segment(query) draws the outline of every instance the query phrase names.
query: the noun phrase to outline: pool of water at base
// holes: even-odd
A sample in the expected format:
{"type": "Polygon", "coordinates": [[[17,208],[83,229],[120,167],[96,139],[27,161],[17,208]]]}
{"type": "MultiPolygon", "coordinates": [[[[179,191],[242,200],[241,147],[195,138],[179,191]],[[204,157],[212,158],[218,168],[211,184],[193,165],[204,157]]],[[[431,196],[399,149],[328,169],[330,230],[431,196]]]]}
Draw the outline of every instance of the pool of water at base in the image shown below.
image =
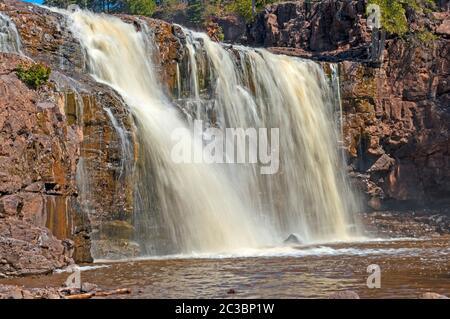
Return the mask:
{"type": "MultiPolygon", "coordinates": [[[[133,293],[126,295],[115,295],[110,298],[327,298],[332,292],[350,290],[357,292],[361,298],[416,298],[425,292],[433,292],[450,296],[450,237],[446,236],[432,239],[414,240],[376,240],[361,242],[328,244],[302,247],[282,247],[227,256],[201,255],[188,257],[182,256],[112,262],[98,262],[93,265],[81,265],[81,281],[97,284],[102,289],[130,288],[133,293]],[[369,289],[367,285],[368,272],[367,267],[373,264],[379,265],[381,272],[381,288],[369,289]],[[227,294],[232,289],[235,294],[227,294]]],[[[15,284],[30,287],[61,286],[70,274],[66,272],[49,275],[0,280],[0,284],[15,284]]]]}

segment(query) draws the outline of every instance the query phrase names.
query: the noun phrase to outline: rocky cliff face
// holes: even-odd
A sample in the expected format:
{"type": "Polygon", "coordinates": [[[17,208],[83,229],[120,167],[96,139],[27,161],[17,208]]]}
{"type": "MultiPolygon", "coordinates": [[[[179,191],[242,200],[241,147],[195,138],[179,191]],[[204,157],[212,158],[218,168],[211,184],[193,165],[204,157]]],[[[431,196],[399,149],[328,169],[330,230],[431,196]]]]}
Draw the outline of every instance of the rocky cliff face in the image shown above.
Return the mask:
{"type": "Polygon", "coordinates": [[[80,132],[74,127],[67,126],[64,121],[64,96],[47,87],[39,91],[31,90],[17,78],[14,69],[20,63],[31,63],[30,61],[17,55],[1,54],[0,58],[1,108],[0,118],[1,144],[0,171],[0,217],[2,260],[0,264],[0,274],[9,275],[50,271],[54,267],[60,267],[70,262],[74,244],[70,241],[65,241],[65,245],[54,237],[61,234],[62,239],[68,239],[66,223],[70,223],[69,203],[76,190],[75,182],[76,162],[79,144],[81,140],[80,132]],[[53,235],[44,227],[54,225],[53,235]],[[28,263],[34,268],[29,270],[28,263]],[[37,249],[41,254],[34,254],[37,249]]]}
{"type": "Polygon", "coordinates": [[[369,205],[377,210],[383,207],[449,206],[450,200],[450,93],[448,84],[450,80],[450,41],[445,38],[431,42],[428,46],[402,41],[390,41],[387,45],[386,58],[381,68],[375,69],[353,62],[343,62],[341,66],[344,118],[344,135],[353,175],[359,178],[361,187],[367,195],[369,205]]]}
{"type": "Polygon", "coordinates": [[[353,50],[359,53],[358,46],[371,41],[366,29],[364,12],[366,5],[364,0],[343,1],[327,0],[318,2],[302,1],[292,1],[268,6],[256,19],[249,33],[248,40],[250,44],[267,47],[288,47],[312,52],[337,51],[341,52],[351,50],[352,52],[347,52],[347,57],[351,56],[353,50]]]}
{"type": "MultiPolygon", "coordinates": [[[[21,40],[23,56],[13,53],[1,53],[0,58],[0,181],[0,276],[8,276],[44,273],[63,267],[73,262],[91,262],[93,255],[108,257],[131,256],[138,254],[139,247],[133,244],[132,219],[131,213],[134,205],[134,189],[131,180],[138,147],[132,116],[118,94],[106,86],[96,83],[87,73],[82,49],[72,35],[65,17],[61,14],[21,2],[2,0],[0,4],[0,13],[9,17],[16,26],[21,40]],[[20,64],[30,65],[37,61],[49,65],[52,71],[49,83],[36,90],[28,87],[16,77],[15,68],[20,64]]],[[[167,90],[173,90],[176,80],[176,60],[179,54],[180,45],[173,26],[160,21],[122,16],[123,19],[139,28],[145,24],[153,30],[158,46],[157,57],[161,66],[161,78],[168,83],[167,90]]]]}
{"type": "Polygon", "coordinates": [[[348,153],[350,174],[367,199],[366,203],[374,209],[391,208],[411,208],[419,206],[448,206],[450,202],[450,186],[449,182],[450,166],[450,86],[450,15],[447,1],[438,1],[439,11],[420,15],[410,11],[407,15],[412,31],[428,30],[433,36],[426,41],[420,40],[418,36],[388,37],[381,66],[377,67],[368,62],[368,54],[371,43],[371,34],[367,27],[364,12],[367,1],[357,0],[350,1],[328,0],[315,3],[304,1],[293,1],[269,6],[257,18],[248,38],[252,45],[265,46],[273,52],[339,63],[343,109],[345,147],[348,153]]]}

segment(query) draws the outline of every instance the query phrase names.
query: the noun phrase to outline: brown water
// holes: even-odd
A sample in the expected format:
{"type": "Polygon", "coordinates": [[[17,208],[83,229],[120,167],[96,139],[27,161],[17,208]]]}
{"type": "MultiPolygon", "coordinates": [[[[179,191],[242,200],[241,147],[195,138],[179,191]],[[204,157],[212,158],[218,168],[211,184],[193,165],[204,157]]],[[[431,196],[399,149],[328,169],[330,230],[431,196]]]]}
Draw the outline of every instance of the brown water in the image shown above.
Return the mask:
{"type": "MultiPolygon", "coordinates": [[[[437,239],[423,240],[405,240],[325,245],[294,248],[281,248],[250,252],[254,257],[215,258],[212,256],[200,258],[184,258],[180,257],[169,259],[98,263],[94,266],[106,266],[106,267],[82,271],[82,281],[94,283],[105,289],[132,288],[132,294],[113,297],[118,298],[301,298],[326,297],[332,292],[340,290],[354,290],[363,298],[399,298],[406,297],[415,298],[424,292],[430,291],[450,296],[450,237],[441,237],[437,239]],[[366,268],[371,264],[378,264],[381,269],[381,289],[369,289],[366,284],[367,276],[366,268]],[[228,289],[234,289],[237,294],[227,295],[228,289]]],[[[70,274],[60,273],[55,275],[6,280],[0,280],[0,284],[19,284],[29,287],[60,286],[70,274]]]]}

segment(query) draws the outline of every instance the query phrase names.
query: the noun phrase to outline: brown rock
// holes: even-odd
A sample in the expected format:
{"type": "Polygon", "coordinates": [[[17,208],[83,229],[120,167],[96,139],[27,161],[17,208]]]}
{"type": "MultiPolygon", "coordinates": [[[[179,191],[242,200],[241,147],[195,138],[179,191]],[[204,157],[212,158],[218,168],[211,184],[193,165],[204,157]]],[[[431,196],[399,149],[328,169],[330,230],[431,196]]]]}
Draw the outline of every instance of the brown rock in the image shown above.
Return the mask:
{"type": "MultiPolygon", "coordinates": [[[[119,251],[124,246],[135,255],[138,250],[134,242],[126,246],[127,240],[113,241],[105,245],[105,237],[100,226],[104,222],[121,222],[130,225],[134,202],[134,187],[131,180],[131,170],[137,157],[133,120],[129,110],[117,93],[108,87],[97,83],[85,72],[85,65],[81,47],[73,37],[62,15],[31,4],[12,0],[5,0],[0,3],[0,11],[10,17],[16,25],[21,37],[24,53],[31,59],[27,59],[11,54],[0,53],[0,141],[0,225],[6,217],[16,217],[39,228],[49,228],[55,237],[67,244],[66,238],[72,241],[74,250],[66,244],[64,256],[72,255],[79,262],[92,262],[91,242],[99,240],[112,251],[119,251]],[[37,90],[31,90],[18,79],[14,70],[19,63],[30,64],[34,61],[45,62],[52,70],[50,83],[37,90]],[[124,150],[121,134],[127,137],[129,146],[124,150]],[[111,116],[115,118],[120,128],[114,127],[111,116]]],[[[174,34],[179,31],[168,23],[143,17],[119,16],[125,21],[139,27],[144,23],[153,29],[160,53],[156,55],[161,65],[161,77],[167,85],[167,91],[175,90],[176,82],[176,67],[182,53],[180,39],[174,34]]],[[[123,237],[131,238],[132,227],[123,237]]],[[[22,241],[21,233],[11,239],[22,241]]]]}
{"type": "Polygon", "coordinates": [[[11,285],[0,285],[0,299],[62,299],[62,295],[60,293],[57,288],[28,288],[11,285]]]}
{"type": "MultiPolygon", "coordinates": [[[[376,201],[381,200],[381,204],[390,206],[445,205],[450,202],[450,184],[443,177],[450,168],[450,155],[447,150],[450,143],[450,119],[446,109],[449,105],[446,101],[446,84],[450,81],[448,71],[434,66],[448,65],[448,57],[436,54],[435,50],[412,43],[407,44],[401,40],[388,42],[386,60],[381,69],[377,70],[356,62],[343,62],[340,68],[341,74],[342,101],[344,109],[344,137],[352,166],[360,176],[369,176],[362,184],[366,183],[365,190],[369,206],[374,207],[373,190],[377,189],[376,201]]],[[[448,40],[440,39],[435,42],[438,51],[448,52],[450,45],[448,40]]]]}
{"type": "Polygon", "coordinates": [[[5,277],[27,275],[46,274],[56,269],[62,268],[67,266],[73,262],[70,256],[65,255],[65,246],[51,234],[48,229],[36,227],[26,222],[12,218],[2,219],[0,226],[0,256],[5,256],[5,262],[0,263],[0,277],[5,277]]]}
{"type": "Polygon", "coordinates": [[[347,50],[351,47],[355,48],[362,44],[367,43],[370,39],[365,27],[364,1],[352,1],[324,1],[308,3],[301,1],[290,1],[267,6],[263,12],[257,16],[248,36],[249,44],[254,45],[263,45],[267,47],[288,47],[317,52],[340,50],[347,50]]]}
{"type": "Polygon", "coordinates": [[[22,209],[23,204],[21,199],[19,196],[15,195],[9,195],[1,197],[0,198],[0,212],[3,216],[18,217],[22,209]]]}
{"type": "Polygon", "coordinates": [[[87,282],[83,282],[81,287],[81,291],[85,293],[89,293],[94,292],[97,290],[98,290],[98,286],[95,284],[94,284],[87,282]]]}
{"type": "Polygon", "coordinates": [[[422,294],[419,299],[450,299],[447,296],[431,292],[427,292],[427,293],[422,294]]]}
{"type": "Polygon", "coordinates": [[[380,198],[376,197],[371,197],[368,202],[368,206],[374,210],[381,210],[382,208],[382,204],[380,198]]]}
{"type": "Polygon", "coordinates": [[[368,172],[372,172],[389,171],[389,170],[395,162],[395,160],[390,157],[386,154],[383,154],[370,168],[368,171],[368,172]]]}
{"type": "Polygon", "coordinates": [[[333,293],[328,296],[328,299],[360,299],[359,295],[356,292],[352,291],[339,291],[333,293]]]}
{"type": "Polygon", "coordinates": [[[223,32],[225,42],[229,42],[234,43],[244,41],[243,37],[245,36],[246,30],[246,24],[245,20],[241,17],[233,13],[229,13],[216,19],[218,24],[221,28],[223,32]]]}
{"type": "Polygon", "coordinates": [[[440,26],[436,29],[436,33],[441,35],[450,36],[450,18],[444,20],[440,26]]]}

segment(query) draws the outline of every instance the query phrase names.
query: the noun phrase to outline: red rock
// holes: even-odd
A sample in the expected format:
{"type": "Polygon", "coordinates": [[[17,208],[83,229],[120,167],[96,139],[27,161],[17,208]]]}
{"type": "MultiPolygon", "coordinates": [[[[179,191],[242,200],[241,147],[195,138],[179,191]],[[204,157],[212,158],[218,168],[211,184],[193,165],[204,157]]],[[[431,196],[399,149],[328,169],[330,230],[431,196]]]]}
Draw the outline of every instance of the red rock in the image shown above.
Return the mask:
{"type": "Polygon", "coordinates": [[[386,154],[384,154],[370,167],[371,168],[367,171],[372,172],[389,171],[391,167],[395,162],[395,160],[390,157],[386,154]]]}
{"type": "Polygon", "coordinates": [[[6,263],[0,263],[0,277],[18,276],[27,275],[46,274],[56,269],[62,268],[67,266],[73,262],[71,258],[67,256],[65,248],[62,243],[51,234],[48,229],[37,227],[29,223],[18,220],[14,218],[8,218],[1,221],[0,226],[0,256],[4,256],[6,263]]]}
{"type": "Polygon", "coordinates": [[[0,200],[0,212],[3,216],[18,217],[19,214],[21,210],[22,204],[22,202],[20,198],[16,195],[6,195],[8,196],[1,197],[0,200]]]}
{"type": "Polygon", "coordinates": [[[258,15],[250,31],[249,44],[254,45],[263,45],[267,47],[289,47],[318,52],[329,51],[347,48],[354,48],[363,43],[370,41],[370,36],[366,33],[364,6],[362,2],[353,0],[345,2],[329,1],[313,2],[307,5],[301,1],[268,5],[263,12],[258,15]]]}
{"type": "Polygon", "coordinates": [[[11,285],[0,285],[0,299],[62,299],[63,297],[58,288],[50,288],[52,287],[44,288],[28,288],[11,285]]]}
{"type": "Polygon", "coordinates": [[[420,297],[420,299],[450,299],[447,296],[431,292],[429,292],[422,294],[420,297]]]}
{"type": "Polygon", "coordinates": [[[450,18],[444,20],[440,26],[436,29],[436,33],[441,35],[450,36],[450,18]]]}
{"type": "Polygon", "coordinates": [[[360,299],[359,295],[356,292],[352,291],[337,291],[339,292],[335,292],[330,295],[329,295],[328,299],[360,299]]]}

